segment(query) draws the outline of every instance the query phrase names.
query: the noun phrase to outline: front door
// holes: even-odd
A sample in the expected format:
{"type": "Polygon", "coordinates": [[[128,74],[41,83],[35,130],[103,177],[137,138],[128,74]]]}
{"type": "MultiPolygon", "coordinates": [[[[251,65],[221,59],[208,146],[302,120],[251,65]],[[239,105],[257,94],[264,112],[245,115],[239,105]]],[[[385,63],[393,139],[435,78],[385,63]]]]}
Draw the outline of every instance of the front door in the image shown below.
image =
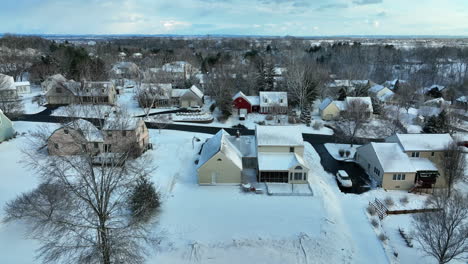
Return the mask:
{"type": "Polygon", "coordinates": [[[212,172],[211,179],[211,184],[215,185],[216,183],[217,178],[219,174],[218,172],[212,172]]]}

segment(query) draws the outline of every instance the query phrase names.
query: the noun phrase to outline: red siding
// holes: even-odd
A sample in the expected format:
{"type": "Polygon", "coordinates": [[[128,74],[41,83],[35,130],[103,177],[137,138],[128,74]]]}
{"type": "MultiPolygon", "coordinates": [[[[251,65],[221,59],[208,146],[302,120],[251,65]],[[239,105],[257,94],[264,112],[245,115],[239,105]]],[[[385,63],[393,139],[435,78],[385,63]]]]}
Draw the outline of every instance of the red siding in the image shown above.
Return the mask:
{"type": "Polygon", "coordinates": [[[247,109],[248,113],[251,113],[252,111],[252,107],[250,103],[248,101],[241,97],[237,97],[233,102],[233,106],[238,109],[247,109]]]}

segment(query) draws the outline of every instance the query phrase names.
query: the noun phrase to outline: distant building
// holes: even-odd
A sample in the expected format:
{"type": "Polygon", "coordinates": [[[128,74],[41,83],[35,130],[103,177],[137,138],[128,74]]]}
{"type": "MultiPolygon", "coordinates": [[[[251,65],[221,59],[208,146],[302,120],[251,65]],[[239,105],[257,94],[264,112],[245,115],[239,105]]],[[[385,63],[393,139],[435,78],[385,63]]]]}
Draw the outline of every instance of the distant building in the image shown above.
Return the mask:
{"type": "Polygon", "coordinates": [[[80,82],[68,81],[64,83],[57,83],[54,89],[50,89],[45,96],[48,104],[53,105],[65,105],[77,103],[90,104],[102,104],[115,105],[117,98],[117,92],[112,82],[80,82]]]}
{"type": "Polygon", "coordinates": [[[41,83],[42,92],[46,93],[50,90],[56,88],[59,84],[64,83],[68,80],[62,75],[60,74],[56,74],[48,77],[47,77],[45,81],[41,83]]]}
{"type": "Polygon", "coordinates": [[[0,143],[13,137],[14,137],[15,133],[14,129],[13,128],[13,124],[10,119],[6,116],[4,114],[2,110],[0,108],[0,143]]]}
{"type": "Polygon", "coordinates": [[[268,92],[264,91],[259,93],[260,95],[260,113],[267,114],[275,113],[278,114],[286,114],[288,110],[288,101],[287,92],[268,92]]]}

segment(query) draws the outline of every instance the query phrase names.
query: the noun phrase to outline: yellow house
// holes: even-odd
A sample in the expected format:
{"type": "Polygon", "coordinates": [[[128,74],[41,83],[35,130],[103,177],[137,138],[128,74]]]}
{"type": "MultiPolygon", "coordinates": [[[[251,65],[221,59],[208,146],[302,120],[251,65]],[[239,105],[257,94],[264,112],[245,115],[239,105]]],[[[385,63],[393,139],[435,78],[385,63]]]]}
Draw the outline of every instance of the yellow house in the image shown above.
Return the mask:
{"type": "Polygon", "coordinates": [[[319,111],[320,115],[323,120],[334,120],[339,118],[340,116],[340,112],[343,110],[344,106],[344,102],[342,101],[334,101],[330,98],[325,98],[322,102],[319,107],[319,111]]]}
{"type": "Polygon", "coordinates": [[[369,94],[372,95],[379,100],[383,102],[387,102],[391,100],[394,95],[393,91],[386,87],[385,86],[376,84],[377,85],[373,85],[369,90],[369,94]]]}
{"type": "Polygon", "coordinates": [[[256,165],[256,161],[255,136],[230,136],[223,128],[219,132],[205,142],[202,148],[197,168],[198,176],[198,182],[200,185],[239,184],[243,182],[243,171],[248,169],[251,170],[255,169],[256,165]]]}

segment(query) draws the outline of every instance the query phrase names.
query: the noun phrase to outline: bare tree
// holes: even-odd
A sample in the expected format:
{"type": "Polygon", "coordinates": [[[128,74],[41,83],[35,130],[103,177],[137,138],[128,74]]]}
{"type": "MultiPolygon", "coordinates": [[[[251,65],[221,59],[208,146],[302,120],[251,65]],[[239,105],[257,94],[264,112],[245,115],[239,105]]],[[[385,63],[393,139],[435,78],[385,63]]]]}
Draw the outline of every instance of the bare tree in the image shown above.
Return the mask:
{"type": "Polygon", "coordinates": [[[352,100],[346,105],[346,110],[341,112],[341,119],[337,123],[340,130],[344,137],[348,139],[352,147],[357,133],[363,126],[366,123],[370,113],[368,104],[365,103],[359,100],[352,100]]]}
{"type": "Polygon", "coordinates": [[[135,98],[138,102],[139,106],[143,108],[145,117],[148,118],[152,108],[159,106],[168,105],[170,104],[171,95],[170,93],[170,89],[164,89],[161,85],[150,83],[149,84],[145,84],[138,87],[136,91],[135,98]]]}
{"type": "Polygon", "coordinates": [[[155,124],[159,131],[160,134],[162,132],[160,131],[170,125],[172,122],[172,118],[171,114],[161,114],[153,116],[153,120],[155,123],[155,124]]]}
{"type": "Polygon", "coordinates": [[[143,263],[148,244],[156,241],[151,235],[148,225],[136,220],[129,207],[129,198],[138,180],[149,176],[153,169],[149,159],[143,157],[136,160],[130,159],[132,150],[107,157],[106,162],[96,162],[95,153],[83,145],[83,135],[92,132],[80,127],[83,131],[73,134],[75,140],[70,144],[76,144],[80,150],[77,155],[69,156],[50,156],[44,148],[48,137],[43,130],[35,133],[28,150],[24,151],[28,165],[33,168],[40,177],[41,183],[37,189],[21,195],[6,205],[6,222],[22,220],[29,224],[29,236],[38,240],[43,244],[38,251],[38,257],[47,263],[51,262],[70,263],[143,263]]]}
{"type": "Polygon", "coordinates": [[[465,155],[460,146],[458,146],[456,142],[452,142],[454,143],[449,144],[446,149],[443,156],[441,158],[443,171],[447,185],[447,195],[450,196],[453,188],[453,185],[458,182],[467,178],[467,175],[465,175],[465,170],[466,164],[464,155],[465,155]]]}
{"type": "Polygon", "coordinates": [[[435,258],[440,264],[444,264],[456,259],[466,260],[468,251],[468,226],[467,222],[468,214],[468,196],[454,191],[450,197],[443,191],[439,191],[432,197],[428,199],[427,206],[438,209],[437,211],[433,212],[420,213],[413,216],[413,221],[415,234],[415,238],[420,244],[423,250],[426,254],[435,258]]]}

